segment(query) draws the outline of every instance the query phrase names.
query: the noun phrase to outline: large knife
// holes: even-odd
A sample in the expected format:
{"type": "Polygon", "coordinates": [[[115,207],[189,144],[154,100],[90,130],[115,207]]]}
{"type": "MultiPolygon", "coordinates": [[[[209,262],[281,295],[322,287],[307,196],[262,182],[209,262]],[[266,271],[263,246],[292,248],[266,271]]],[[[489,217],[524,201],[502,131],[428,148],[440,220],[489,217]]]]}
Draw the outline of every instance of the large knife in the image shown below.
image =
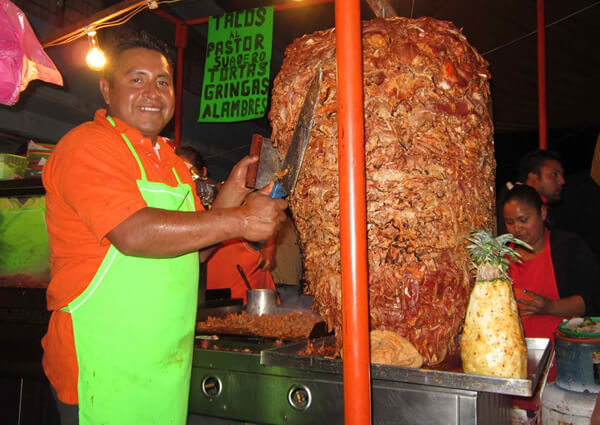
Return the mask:
{"type": "Polygon", "coordinates": [[[299,117],[283,163],[279,166],[277,153],[274,149],[269,139],[253,136],[253,146],[251,146],[251,155],[260,152],[260,158],[258,163],[253,164],[256,171],[249,169],[246,185],[251,188],[262,188],[271,181],[275,182],[269,197],[274,198],[282,198],[292,193],[298,178],[314,121],[315,114],[319,98],[323,70],[319,69],[312,80],[300,111],[299,117]]]}

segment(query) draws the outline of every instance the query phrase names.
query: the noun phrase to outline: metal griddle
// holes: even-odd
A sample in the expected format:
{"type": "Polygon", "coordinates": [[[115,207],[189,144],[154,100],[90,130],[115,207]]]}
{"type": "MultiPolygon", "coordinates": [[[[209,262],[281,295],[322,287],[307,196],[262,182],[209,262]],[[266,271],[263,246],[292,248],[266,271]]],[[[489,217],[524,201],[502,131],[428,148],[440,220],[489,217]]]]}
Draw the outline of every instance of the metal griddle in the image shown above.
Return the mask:
{"type": "MultiPolygon", "coordinates": [[[[342,360],[320,356],[303,356],[299,354],[310,341],[304,341],[272,346],[268,341],[258,341],[250,351],[230,351],[222,346],[217,349],[196,347],[194,354],[190,399],[190,412],[206,415],[264,424],[288,424],[311,425],[317,424],[340,425],[344,424],[342,360]]],[[[510,424],[510,413],[513,395],[528,396],[533,394],[549,365],[551,348],[548,338],[528,339],[528,379],[520,380],[494,378],[465,374],[458,370],[414,369],[374,364],[371,367],[371,382],[373,423],[383,425],[405,424],[414,425],[491,425],[510,424]]],[[[312,344],[333,344],[333,339],[329,337],[311,341],[312,344]]]]}

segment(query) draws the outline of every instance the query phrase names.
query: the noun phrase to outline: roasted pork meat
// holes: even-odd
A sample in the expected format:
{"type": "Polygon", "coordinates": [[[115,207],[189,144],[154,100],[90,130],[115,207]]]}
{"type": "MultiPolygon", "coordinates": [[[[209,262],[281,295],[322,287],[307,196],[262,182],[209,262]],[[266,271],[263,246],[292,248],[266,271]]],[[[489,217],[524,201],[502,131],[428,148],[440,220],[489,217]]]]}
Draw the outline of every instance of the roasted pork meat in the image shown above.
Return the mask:
{"type": "MultiPolygon", "coordinates": [[[[461,328],[473,282],[465,240],[471,228],[492,228],[494,212],[494,186],[495,166],[487,64],[452,23],[428,18],[389,18],[363,22],[362,29],[367,216],[370,320],[371,329],[391,330],[409,339],[423,356],[427,365],[436,364],[458,349],[457,336],[461,328]]],[[[296,188],[290,198],[290,205],[303,247],[307,290],[314,295],[316,309],[335,331],[340,345],[342,324],[340,267],[336,61],[335,30],[331,29],[303,36],[287,47],[281,71],[275,79],[269,116],[273,130],[272,139],[283,157],[290,142],[307,87],[319,67],[323,70],[323,81],[313,129],[296,188]]]]}

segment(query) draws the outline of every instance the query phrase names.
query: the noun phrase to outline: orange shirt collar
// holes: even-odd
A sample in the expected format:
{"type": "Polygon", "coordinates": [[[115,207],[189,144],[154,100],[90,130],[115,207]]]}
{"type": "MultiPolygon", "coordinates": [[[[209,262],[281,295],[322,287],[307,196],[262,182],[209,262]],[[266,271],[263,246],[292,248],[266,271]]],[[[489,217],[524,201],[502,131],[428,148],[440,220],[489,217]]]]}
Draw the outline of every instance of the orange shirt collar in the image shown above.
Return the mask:
{"type": "MultiPolygon", "coordinates": [[[[150,139],[142,135],[140,131],[123,121],[116,117],[112,117],[115,123],[115,130],[120,133],[124,133],[128,137],[131,142],[140,140],[147,141],[152,145],[152,143],[150,139]]],[[[113,128],[112,124],[107,120],[107,109],[100,109],[96,111],[94,118],[94,122],[104,127],[113,128]]],[[[163,137],[161,135],[156,139],[160,142],[166,143],[163,137]]]]}
{"type": "MultiPolygon", "coordinates": [[[[94,122],[101,126],[113,129],[114,128],[119,134],[124,133],[132,143],[139,142],[143,145],[145,150],[152,151],[154,148],[151,141],[148,137],[144,137],[140,131],[116,117],[112,117],[115,123],[115,128],[107,119],[107,109],[100,109],[96,111],[94,118],[94,122]]],[[[157,139],[157,143],[164,145],[159,147],[161,149],[166,146],[173,147],[167,142],[168,138],[160,136],[157,139]]],[[[172,166],[169,162],[169,167],[172,166]]],[[[164,153],[164,150],[160,151],[164,153]]]]}

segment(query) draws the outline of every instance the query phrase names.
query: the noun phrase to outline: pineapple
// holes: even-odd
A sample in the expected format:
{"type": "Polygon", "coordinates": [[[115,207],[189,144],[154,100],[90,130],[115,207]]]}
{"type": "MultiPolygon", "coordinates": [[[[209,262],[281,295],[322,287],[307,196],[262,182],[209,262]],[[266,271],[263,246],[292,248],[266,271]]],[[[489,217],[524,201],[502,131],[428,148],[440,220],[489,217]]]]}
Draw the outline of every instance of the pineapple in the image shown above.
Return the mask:
{"type": "Polygon", "coordinates": [[[482,375],[514,379],[525,379],[527,375],[527,351],[521,323],[512,289],[512,283],[507,273],[509,261],[505,258],[505,254],[515,261],[520,261],[519,254],[505,244],[512,242],[530,248],[528,244],[516,238],[511,234],[504,234],[496,238],[488,231],[473,231],[469,240],[473,243],[466,248],[470,249],[472,261],[477,269],[476,283],[471,293],[461,340],[461,356],[464,372],[471,374],[482,375]]]}

